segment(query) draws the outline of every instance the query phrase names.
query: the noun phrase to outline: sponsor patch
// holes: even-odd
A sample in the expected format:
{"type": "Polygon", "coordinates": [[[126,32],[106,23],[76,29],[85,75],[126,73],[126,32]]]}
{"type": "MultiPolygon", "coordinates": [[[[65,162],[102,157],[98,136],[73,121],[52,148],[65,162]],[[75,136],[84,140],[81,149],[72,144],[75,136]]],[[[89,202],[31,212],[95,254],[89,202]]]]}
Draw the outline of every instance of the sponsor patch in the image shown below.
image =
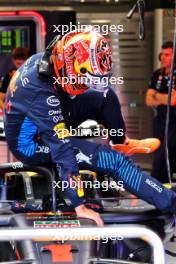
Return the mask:
{"type": "Polygon", "coordinates": [[[24,164],[21,162],[14,162],[13,164],[13,162],[10,164],[13,169],[18,169],[23,168],[24,164]]]}
{"type": "Polygon", "coordinates": [[[7,114],[8,113],[12,112],[11,111],[11,105],[12,107],[11,101],[8,101],[6,107],[7,114]]]}
{"type": "Polygon", "coordinates": [[[81,179],[81,176],[79,175],[76,176],[72,175],[68,177],[69,179],[70,187],[75,191],[76,191],[79,198],[84,197],[84,191],[81,179]]]}
{"type": "Polygon", "coordinates": [[[87,163],[91,165],[92,163],[91,159],[92,161],[92,154],[88,156],[83,153],[80,149],[78,149],[78,153],[76,155],[76,159],[78,163],[82,163],[83,162],[87,163]]]}
{"type": "Polygon", "coordinates": [[[46,153],[46,154],[50,152],[50,151],[49,147],[45,146],[38,146],[36,152],[37,153],[46,153]]]}
{"type": "Polygon", "coordinates": [[[34,221],[34,228],[51,228],[72,227],[80,227],[80,223],[79,220],[59,220],[55,221],[34,221]]]}
{"type": "Polygon", "coordinates": [[[59,99],[55,96],[52,96],[48,97],[46,101],[48,105],[55,107],[56,106],[60,105],[60,103],[59,99]]]}
{"type": "Polygon", "coordinates": [[[62,138],[69,137],[70,135],[68,129],[66,129],[65,124],[65,123],[61,122],[63,123],[60,123],[54,126],[53,130],[57,133],[53,135],[55,136],[56,135],[57,135],[59,139],[64,139],[62,138]]]}
{"type": "Polygon", "coordinates": [[[164,190],[154,182],[152,180],[148,179],[147,179],[144,181],[158,192],[160,193],[164,190]]]}
{"type": "Polygon", "coordinates": [[[53,118],[53,122],[55,123],[59,123],[57,122],[64,120],[63,116],[54,116],[53,118]]]}
{"type": "Polygon", "coordinates": [[[51,116],[61,114],[62,110],[61,112],[61,108],[60,110],[51,110],[48,112],[49,116],[51,116]]]}

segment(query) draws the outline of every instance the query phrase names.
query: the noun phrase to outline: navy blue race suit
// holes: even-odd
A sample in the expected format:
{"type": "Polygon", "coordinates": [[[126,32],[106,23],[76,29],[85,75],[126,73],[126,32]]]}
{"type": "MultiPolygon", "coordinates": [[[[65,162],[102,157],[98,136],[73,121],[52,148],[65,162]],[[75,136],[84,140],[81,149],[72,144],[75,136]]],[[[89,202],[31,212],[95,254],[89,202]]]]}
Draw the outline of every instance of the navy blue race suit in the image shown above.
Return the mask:
{"type": "MultiPolygon", "coordinates": [[[[93,171],[99,171],[110,174],[116,181],[122,180],[125,188],[139,197],[154,205],[161,210],[170,211],[175,211],[175,202],[176,194],[173,192],[164,188],[159,182],[144,173],[128,158],[104,145],[89,142],[85,140],[69,136],[65,128],[74,127],[87,119],[95,119],[109,129],[113,128],[117,129],[125,129],[118,99],[111,87],[104,93],[99,93],[91,90],[75,98],[71,98],[59,89],[55,89],[53,85],[53,80],[49,79],[41,79],[38,75],[38,65],[43,54],[37,54],[28,59],[24,65],[16,72],[9,86],[5,104],[5,111],[4,122],[7,141],[10,149],[15,156],[21,161],[28,164],[39,164],[49,162],[55,163],[61,180],[68,182],[70,178],[79,174],[79,169],[89,169],[93,171]],[[62,131],[66,131],[63,136],[62,131]]],[[[70,185],[66,190],[66,195],[71,199],[74,208],[84,203],[84,198],[79,196],[77,192],[70,185]]],[[[124,139],[124,136],[119,139],[113,139],[122,143],[124,139]]]]}

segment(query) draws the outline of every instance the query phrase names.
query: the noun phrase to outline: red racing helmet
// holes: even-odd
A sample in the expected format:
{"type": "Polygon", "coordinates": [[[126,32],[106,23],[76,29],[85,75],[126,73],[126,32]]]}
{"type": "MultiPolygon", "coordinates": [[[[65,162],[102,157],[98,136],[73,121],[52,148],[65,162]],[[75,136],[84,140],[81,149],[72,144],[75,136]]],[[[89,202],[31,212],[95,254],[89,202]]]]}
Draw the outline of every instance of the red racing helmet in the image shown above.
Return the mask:
{"type": "Polygon", "coordinates": [[[104,91],[107,86],[107,79],[110,77],[112,68],[112,60],[110,47],[107,39],[105,39],[102,35],[98,33],[91,27],[90,27],[81,32],[76,31],[68,32],[62,39],[57,41],[53,48],[51,57],[54,67],[54,71],[58,81],[64,91],[72,95],[75,95],[83,93],[90,88],[94,89],[98,91],[104,91]]]}

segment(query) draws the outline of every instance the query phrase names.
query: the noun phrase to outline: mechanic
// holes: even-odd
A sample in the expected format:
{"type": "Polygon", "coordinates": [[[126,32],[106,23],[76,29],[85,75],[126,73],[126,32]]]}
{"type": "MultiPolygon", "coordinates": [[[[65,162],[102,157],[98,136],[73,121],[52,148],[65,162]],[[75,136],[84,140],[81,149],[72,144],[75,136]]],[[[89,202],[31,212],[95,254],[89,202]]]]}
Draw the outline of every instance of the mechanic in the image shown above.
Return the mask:
{"type": "Polygon", "coordinates": [[[3,78],[2,76],[2,82],[0,88],[0,107],[3,111],[4,107],[5,95],[9,84],[10,82],[10,80],[15,72],[26,60],[29,56],[29,52],[28,48],[24,47],[16,47],[18,48],[14,48],[12,52],[12,60],[13,66],[9,71],[3,78]]]}
{"type": "MultiPolygon", "coordinates": [[[[91,28],[87,28],[84,32],[71,32],[65,35],[62,39],[56,38],[53,41],[47,48],[45,53],[36,54],[29,58],[23,66],[16,72],[11,81],[8,90],[5,105],[5,111],[4,122],[6,138],[10,149],[17,159],[30,165],[52,162],[56,165],[60,179],[67,182],[80,182],[79,175],[79,169],[85,169],[107,173],[113,177],[116,181],[121,180],[123,181],[125,188],[142,199],[154,205],[162,211],[176,212],[176,195],[173,191],[166,189],[156,180],[142,172],[133,162],[122,154],[108,146],[91,142],[71,136],[69,132],[69,126],[77,127],[77,125],[89,118],[98,120],[108,129],[121,127],[125,130],[118,99],[112,89],[104,85],[102,78],[111,75],[111,52],[107,40],[91,28]],[[72,84],[71,79],[79,75],[84,77],[84,83],[76,83],[72,84]],[[63,77],[68,77],[70,81],[66,85],[62,80],[63,77]],[[97,76],[99,80],[97,84],[97,76]]],[[[78,217],[83,217],[95,220],[98,225],[103,225],[100,214],[84,206],[85,200],[82,192],[77,184],[77,188],[73,188],[71,183],[66,190],[66,195],[71,201],[74,207],[78,217]]],[[[158,140],[151,140],[155,150],[158,146],[158,140]]],[[[126,139],[124,135],[119,142],[121,147],[126,139]]],[[[147,143],[147,147],[151,149],[150,139],[147,143]]],[[[135,141],[136,143],[140,142],[140,150],[142,147],[140,141],[135,141]]]]}
{"type": "MultiPolygon", "coordinates": [[[[164,139],[165,135],[165,127],[167,110],[169,81],[170,75],[170,70],[172,62],[173,52],[173,44],[172,40],[167,42],[163,43],[161,53],[159,54],[159,58],[161,62],[161,68],[156,70],[153,74],[149,83],[149,87],[147,91],[146,98],[146,104],[154,109],[155,115],[153,121],[153,136],[159,138],[162,143],[158,150],[155,154],[153,162],[151,175],[159,180],[164,183],[168,182],[167,170],[165,156],[165,143],[164,139]]],[[[176,141],[175,137],[176,131],[176,89],[175,91],[176,85],[176,68],[174,71],[174,76],[172,93],[171,102],[170,114],[169,133],[168,139],[169,153],[169,157],[171,168],[171,174],[176,168],[176,164],[175,166],[176,158],[176,141]]]]}

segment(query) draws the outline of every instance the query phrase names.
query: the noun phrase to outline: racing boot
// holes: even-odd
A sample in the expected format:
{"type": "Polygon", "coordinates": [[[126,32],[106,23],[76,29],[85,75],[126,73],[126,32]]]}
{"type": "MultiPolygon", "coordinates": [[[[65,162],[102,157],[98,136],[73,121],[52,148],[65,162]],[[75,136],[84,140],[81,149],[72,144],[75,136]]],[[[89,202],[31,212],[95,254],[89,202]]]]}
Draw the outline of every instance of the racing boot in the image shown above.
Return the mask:
{"type": "Polygon", "coordinates": [[[156,138],[150,138],[139,140],[126,138],[124,143],[122,144],[113,144],[110,140],[110,143],[109,143],[112,149],[123,153],[127,155],[139,154],[149,154],[157,150],[160,146],[160,140],[156,138]]]}

